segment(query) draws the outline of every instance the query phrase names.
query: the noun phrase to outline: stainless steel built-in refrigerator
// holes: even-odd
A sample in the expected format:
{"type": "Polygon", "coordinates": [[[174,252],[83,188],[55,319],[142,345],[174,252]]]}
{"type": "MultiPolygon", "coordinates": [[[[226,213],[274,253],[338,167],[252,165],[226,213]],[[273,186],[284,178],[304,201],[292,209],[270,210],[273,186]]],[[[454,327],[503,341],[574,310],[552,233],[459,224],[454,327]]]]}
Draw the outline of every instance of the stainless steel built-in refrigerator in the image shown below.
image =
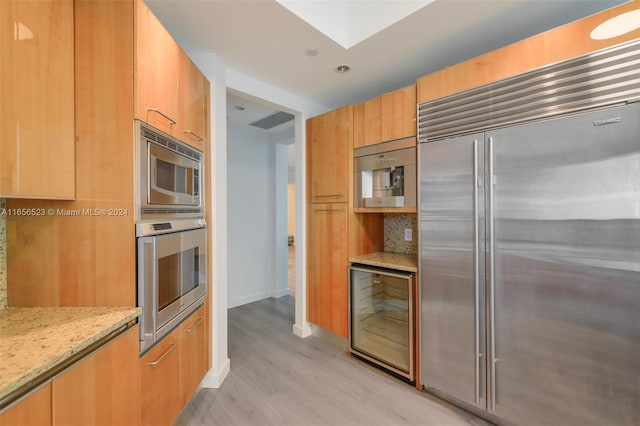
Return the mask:
{"type": "Polygon", "coordinates": [[[421,380],[427,389],[500,423],[527,425],[640,425],[640,103],[633,102],[483,131],[465,136],[429,139],[419,145],[421,380]]]}

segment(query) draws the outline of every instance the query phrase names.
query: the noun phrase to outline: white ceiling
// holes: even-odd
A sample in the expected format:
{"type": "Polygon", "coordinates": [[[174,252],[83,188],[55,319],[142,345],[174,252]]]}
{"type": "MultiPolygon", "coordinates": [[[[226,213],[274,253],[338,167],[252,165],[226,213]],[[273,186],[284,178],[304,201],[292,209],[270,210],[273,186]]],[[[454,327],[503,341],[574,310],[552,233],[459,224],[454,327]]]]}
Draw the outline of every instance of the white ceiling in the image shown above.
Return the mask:
{"type": "MultiPolygon", "coordinates": [[[[347,48],[327,36],[274,0],[144,0],[186,52],[212,52],[221,57],[227,67],[331,109],[347,104],[356,104],[384,93],[415,82],[418,77],[555,27],[625,2],[621,0],[436,0],[399,21],[347,48]],[[345,74],[336,73],[335,67],[347,63],[352,70],[345,74]],[[304,51],[311,48],[318,50],[317,56],[307,56],[304,51]]],[[[411,3],[403,0],[351,0],[355,3],[369,3],[373,9],[383,3],[395,5],[411,3]]],[[[306,3],[346,3],[333,0],[307,0],[306,3]]]]}

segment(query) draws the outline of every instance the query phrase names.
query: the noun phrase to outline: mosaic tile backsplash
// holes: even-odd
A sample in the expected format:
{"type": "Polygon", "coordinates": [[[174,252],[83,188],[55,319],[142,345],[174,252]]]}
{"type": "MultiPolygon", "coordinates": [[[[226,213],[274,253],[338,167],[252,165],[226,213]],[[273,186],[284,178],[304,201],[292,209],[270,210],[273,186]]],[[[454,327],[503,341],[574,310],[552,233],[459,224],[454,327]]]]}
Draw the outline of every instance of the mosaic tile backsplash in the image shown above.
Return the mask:
{"type": "Polygon", "coordinates": [[[3,211],[6,207],[6,200],[0,198],[0,308],[7,307],[7,276],[6,253],[6,217],[3,213],[3,211]]]}
{"type": "Polygon", "coordinates": [[[417,214],[384,214],[384,251],[387,252],[407,254],[418,254],[417,214]],[[405,241],[405,229],[412,229],[412,241],[405,241]]]}

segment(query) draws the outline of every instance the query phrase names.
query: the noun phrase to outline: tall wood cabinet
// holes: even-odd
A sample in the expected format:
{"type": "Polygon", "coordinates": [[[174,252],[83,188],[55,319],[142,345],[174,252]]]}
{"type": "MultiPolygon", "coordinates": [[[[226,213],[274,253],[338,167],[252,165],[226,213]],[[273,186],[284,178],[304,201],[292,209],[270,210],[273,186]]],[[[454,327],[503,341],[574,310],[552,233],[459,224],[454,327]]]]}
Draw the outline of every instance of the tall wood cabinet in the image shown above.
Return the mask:
{"type": "Polygon", "coordinates": [[[2,0],[0,7],[0,197],[52,198],[73,199],[75,195],[74,150],[74,21],[72,0],[50,0],[36,1],[2,0]]]}
{"type": "Polygon", "coordinates": [[[351,146],[352,118],[352,106],[348,105],[307,120],[307,172],[309,177],[307,191],[309,195],[308,201],[312,203],[325,203],[348,202],[349,184],[349,158],[351,146]]]}
{"type": "Polygon", "coordinates": [[[352,106],[348,105],[307,120],[307,144],[308,200],[307,211],[308,235],[307,266],[307,295],[308,317],[310,322],[339,335],[347,337],[347,296],[346,267],[348,262],[349,236],[348,232],[349,214],[350,162],[352,143],[352,106]]]}
{"type": "Polygon", "coordinates": [[[347,337],[348,310],[347,277],[349,243],[348,245],[349,212],[348,204],[313,204],[308,206],[309,226],[308,234],[307,271],[308,320],[312,323],[342,336],[347,337]]]}

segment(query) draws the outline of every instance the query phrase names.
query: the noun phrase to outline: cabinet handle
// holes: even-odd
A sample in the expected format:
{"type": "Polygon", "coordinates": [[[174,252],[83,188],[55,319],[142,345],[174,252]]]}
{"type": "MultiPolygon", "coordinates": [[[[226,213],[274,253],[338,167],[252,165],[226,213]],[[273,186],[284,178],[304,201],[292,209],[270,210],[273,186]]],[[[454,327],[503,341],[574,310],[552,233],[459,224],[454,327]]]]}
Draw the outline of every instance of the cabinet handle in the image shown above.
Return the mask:
{"type": "Polygon", "coordinates": [[[193,136],[199,140],[200,142],[204,141],[204,139],[196,133],[191,130],[184,130],[183,133],[191,134],[193,136]]]}
{"type": "Polygon", "coordinates": [[[172,343],[172,344],[168,350],[157,360],[147,364],[153,367],[161,363],[166,356],[175,349],[176,345],[176,343],[172,343]]]}
{"type": "Polygon", "coordinates": [[[318,195],[314,196],[317,198],[330,197],[340,197],[343,195],[341,194],[330,194],[326,195],[318,195]]]}
{"type": "Polygon", "coordinates": [[[202,322],[204,318],[202,317],[200,317],[191,327],[185,330],[186,333],[190,333],[193,332],[196,327],[202,322]]]}
{"type": "Polygon", "coordinates": [[[150,112],[154,112],[160,115],[166,119],[172,124],[170,125],[175,125],[176,123],[176,121],[171,118],[157,109],[153,108],[149,108],[148,111],[150,112]]]}
{"type": "Polygon", "coordinates": [[[340,209],[315,209],[314,212],[341,212],[344,210],[340,209]]]}

